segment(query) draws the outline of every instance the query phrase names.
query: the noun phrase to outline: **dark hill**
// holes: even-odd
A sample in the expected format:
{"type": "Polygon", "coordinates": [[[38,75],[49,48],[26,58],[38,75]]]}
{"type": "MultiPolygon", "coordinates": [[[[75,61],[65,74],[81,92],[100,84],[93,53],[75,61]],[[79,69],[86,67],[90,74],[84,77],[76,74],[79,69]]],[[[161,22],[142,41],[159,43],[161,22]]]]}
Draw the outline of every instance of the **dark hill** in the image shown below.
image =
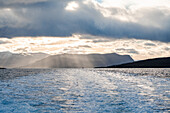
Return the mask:
{"type": "Polygon", "coordinates": [[[109,68],[170,68],[170,57],[166,57],[162,58],[158,58],[145,60],[133,62],[134,63],[129,63],[118,65],[114,65],[106,67],[109,68]]]}

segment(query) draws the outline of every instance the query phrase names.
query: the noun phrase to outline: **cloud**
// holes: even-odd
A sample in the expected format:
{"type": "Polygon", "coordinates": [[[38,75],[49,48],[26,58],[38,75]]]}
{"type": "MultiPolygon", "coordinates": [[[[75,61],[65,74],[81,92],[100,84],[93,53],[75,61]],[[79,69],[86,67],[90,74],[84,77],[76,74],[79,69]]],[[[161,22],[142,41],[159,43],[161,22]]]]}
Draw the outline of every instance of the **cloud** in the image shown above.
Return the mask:
{"type": "Polygon", "coordinates": [[[95,36],[95,38],[92,36],[93,38],[86,39],[82,37],[87,37],[87,35],[72,35],[74,36],[66,37],[16,37],[9,39],[11,38],[0,38],[0,52],[7,51],[14,53],[21,53],[23,54],[36,53],[40,52],[54,55],[59,54],[68,53],[81,54],[100,53],[98,54],[109,53],[117,53],[123,55],[131,55],[133,59],[138,60],[146,59],[148,58],[165,57],[169,57],[170,53],[170,43],[166,43],[164,42],[147,40],[135,39],[115,39],[104,37],[103,38],[95,36]],[[100,39],[99,41],[95,42],[97,40],[96,39],[100,39]],[[157,46],[150,46],[151,44],[157,46]],[[146,44],[150,44],[147,47],[146,44]],[[103,40],[107,40],[108,41],[103,41],[103,40]],[[4,43],[7,42],[9,43],[4,43]]]}
{"type": "Polygon", "coordinates": [[[151,43],[145,43],[146,46],[157,46],[155,44],[151,43]]]}
{"type": "Polygon", "coordinates": [[[70,11],[74,11],[78,9],[79,7],[79,6],[76,2],[72,1],[73,2],[69,2],[65,8],[66,10],[70,11]]]}
{"type": "Polygon", "coordinates": [[[105,0],[97,2],[96,0],[72,0],[74,1],[66,0],[19,0],[0,0],[0,37],[30,36],[66,36],[71,36],[74,34],[84,34],[92,36],[96,36],[114,38],[131,38],[162,41],[166,42],[170,42],[170,31],[169,33],[170,25],[170,2],[167,0],[158,0],[159,2],[153,2],[147,1],[144,5],[144,2],[139,2],[136,0],[129,0],[125,2],[122,0],[119,3],[114,0],[105,0]],[[68,7],[75,10],[68,10],[67,11],[68,7]],[[71,3],[75,3],[71,5],[71,3]]]}
{"type": "Polygon", "coordinates": [[[46,0],[1,0],[0,2],[1,6],[5,6],[3,5],[7,6],[12,5],[24,4],[28,4],[26,5],[31,4],[42,2],[48,1],[46,0]]]}
{"type": "Polygon", "coordinates": [[[119,48],[115,50],[119,53],[126,53],[139,54],[138,51],[137,51],[134,49],[129,49],[119,48]]]}
{"type": "Polygon", "coordinates": [[[0,44],[4,44],[9,43],[11,42],[5,41],[1,41],[0,39],[0,44]]]}
{"type": "Polygon", "coordinates": [[[76,48],[93,48],[91,46],[87,45],[80,45],[76,48]]]}
{"type": "Polygon", "coordinates": [[[94,39],[93,42],[96,43],[106,42],[110,42],[110,40],[106,39],[94,39]]]}
{"type": "Polygon", "coordinates": [[[167,51],[170,51],[170,47],[165,47],[166,52],[167,51]]]}

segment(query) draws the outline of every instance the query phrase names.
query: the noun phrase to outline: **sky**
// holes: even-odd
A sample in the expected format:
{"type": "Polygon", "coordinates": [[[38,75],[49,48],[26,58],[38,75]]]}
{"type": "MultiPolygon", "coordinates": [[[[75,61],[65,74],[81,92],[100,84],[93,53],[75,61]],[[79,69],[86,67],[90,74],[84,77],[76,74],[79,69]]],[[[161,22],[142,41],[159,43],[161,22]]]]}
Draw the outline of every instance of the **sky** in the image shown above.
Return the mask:
{"type": "Polygon", "coordinates": [[[41,52],[51,54],[74,53],[82,54],[97,53],[109,53],[113,52],[124,55],[125,54],[131,55],[133,59],[138,60],[160,57],[165,57],[170,56],[170,0],[141,0],[143,1],[135,0],[67,0],[0,0],[0,52],[7,51],[15,53],[25,53],[23,54],[41,52]]]}

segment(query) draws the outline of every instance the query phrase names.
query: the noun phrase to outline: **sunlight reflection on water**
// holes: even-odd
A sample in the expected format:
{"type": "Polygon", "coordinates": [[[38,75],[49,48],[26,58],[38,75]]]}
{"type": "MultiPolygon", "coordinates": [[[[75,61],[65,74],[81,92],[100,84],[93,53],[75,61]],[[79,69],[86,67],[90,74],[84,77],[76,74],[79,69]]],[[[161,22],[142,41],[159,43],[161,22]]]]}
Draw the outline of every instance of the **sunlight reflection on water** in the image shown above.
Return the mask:
{"type": "Polygon", "coordinates": [[[8,71],[14,75],[17,73],[23,74],[24,76],[2,79],[1,77],[0,84],[0,112],[170,112],[170,69],[58,69],[36,70],[22,70],[12,69],[10,70],[0,71],[1,76],[8,71]]]}

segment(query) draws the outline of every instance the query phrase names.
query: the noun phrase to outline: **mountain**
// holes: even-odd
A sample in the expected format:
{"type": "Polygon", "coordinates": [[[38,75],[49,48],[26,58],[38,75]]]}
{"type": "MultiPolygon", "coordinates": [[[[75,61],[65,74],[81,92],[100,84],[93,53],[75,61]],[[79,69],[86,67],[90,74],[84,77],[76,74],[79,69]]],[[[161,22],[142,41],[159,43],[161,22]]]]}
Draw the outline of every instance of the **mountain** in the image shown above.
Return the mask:
{"type": "Polygon", "coordinates": [[[119,55],[115,53],[110,53],[112,54],[65,54],[49,56],[50,57],[45,58],[34,63],[23,67],[24,68],[84,68],[90,68],[104,66],[113,65],[111,64],[117,65],[119,64],[133,62],[133,59],[128,55],[119,55]]]}
{"type": "Polygon", "coordinates": [[[32,53],[28,55],[16,54],[15,54],[8,52],[0,52],[0,67],[13,68],[15,68],[27,65],[31,63],[33,63],[39,60],[48,57],[46,56],[50,56],[48,54],[40,53],[32,53]]]}
{"type": "Polygon", "coordinates": [[[139,61],[125,64],[117,65],[107,66],[107,68],[170,68],[170,57],[163,57],[165,58],[160,58],[150,59],[139,61]]]}

